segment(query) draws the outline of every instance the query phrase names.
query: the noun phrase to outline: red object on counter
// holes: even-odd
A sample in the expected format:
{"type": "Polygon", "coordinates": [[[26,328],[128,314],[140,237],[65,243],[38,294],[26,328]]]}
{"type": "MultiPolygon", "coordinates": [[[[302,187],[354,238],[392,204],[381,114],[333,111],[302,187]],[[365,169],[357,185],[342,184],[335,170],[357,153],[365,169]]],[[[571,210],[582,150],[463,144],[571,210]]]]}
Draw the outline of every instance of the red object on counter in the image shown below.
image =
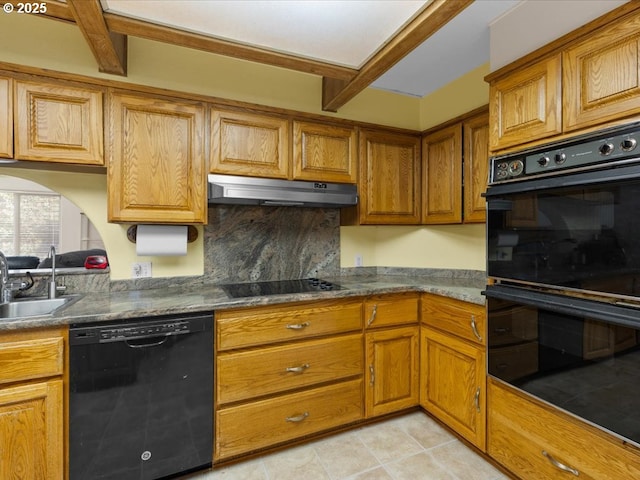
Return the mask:
{"type": "Polygon", "coordinates": [[[105,269],[108,265],[107,257],[100,255],[94,255],[92,256],[88,256],[85,261],[84,266],[87,269],[105,269]]]}

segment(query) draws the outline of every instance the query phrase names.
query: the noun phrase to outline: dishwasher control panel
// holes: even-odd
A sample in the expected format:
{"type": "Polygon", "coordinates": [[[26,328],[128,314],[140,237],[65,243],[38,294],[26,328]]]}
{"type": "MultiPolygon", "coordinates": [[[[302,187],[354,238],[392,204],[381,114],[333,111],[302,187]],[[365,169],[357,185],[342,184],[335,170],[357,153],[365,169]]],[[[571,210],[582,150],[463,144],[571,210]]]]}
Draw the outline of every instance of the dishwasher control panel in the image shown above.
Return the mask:
{"type": "Polygon", "coordinates": [[[129,340],[159,337],[165,337],[192,333],[212,329],[213,315],[197,316],[179,316],[173,317],[136,319],[131,322],[114,322],[95,324],[72,324],[69,333],[69,341],[71,345],[116,342],[125,342],[129,340]]]}
{"type": "Polygon", "coordinates": [[[149,337],[174,335],[186,333],[190,333],[190,327],[188,321],[177,321],[175,322],[136,326],[130,327],[120,326],[113,328],[104,328],[99,331],[99,340],[102,342],[124,340],[149,337]]]}

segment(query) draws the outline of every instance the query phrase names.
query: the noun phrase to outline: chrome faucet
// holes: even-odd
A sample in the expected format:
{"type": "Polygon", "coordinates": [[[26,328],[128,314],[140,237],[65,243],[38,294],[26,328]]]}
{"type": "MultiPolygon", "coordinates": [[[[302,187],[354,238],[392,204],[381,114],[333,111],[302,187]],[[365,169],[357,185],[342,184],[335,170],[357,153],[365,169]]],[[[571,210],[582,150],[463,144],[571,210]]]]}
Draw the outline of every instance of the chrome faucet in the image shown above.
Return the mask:
{"type": "Polygon", "coordinates": [[[48,285],[49,286],[48,291],[48,297],[51,299],[56,298],[57,292],[57,287],[55,274],[56,266],[56,251],[55,246],[51,245],[49,254],[51,258],[51,277],[50,281],[48,285]]]}
{"type": "Polygon", "coordinates": [[[0,250],[0,304],[7,303],[11,301],[12,293],[11,286],[9,285],[8,262],[4,254],[0,250]]]}

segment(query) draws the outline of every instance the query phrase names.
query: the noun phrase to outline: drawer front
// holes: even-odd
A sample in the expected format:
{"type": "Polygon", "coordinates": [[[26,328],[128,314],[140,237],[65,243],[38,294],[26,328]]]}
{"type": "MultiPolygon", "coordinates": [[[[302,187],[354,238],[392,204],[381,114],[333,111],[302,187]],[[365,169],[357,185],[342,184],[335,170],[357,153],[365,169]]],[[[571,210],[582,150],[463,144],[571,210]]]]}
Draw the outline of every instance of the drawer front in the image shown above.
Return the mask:
{"type": "Polygon", "coordinates": [[[325,382],[361,375],[363,370],[363,345],[362,334],[354,334],[341,337],[301,342],[293,344],[232,353],[222,353],[218,355],[216,368],[217,382],[216,398],[219,405],[266,395],[325,382]]]}
{"type": "Polygon", "coordinates": [[[64,340],[62,336],[45,336],[29,333],[22,335],[0,335],[0,384],[36,379],[45,377],[62,375],[64,364],[64,340]]]}
{"type": "Polygon", "coordinates": [[[362,305],[360,300],[354,301],[343,301],[338,300],[329,302],[320,302],[316,304],[294,305],[287,305],[272,307],[262,307],[221,311],[215,313],[216,327],[217,350],[222,351],[235,348],[241,348],[313,337],[317,336],[355,331],[362,329],[362,305]]]}
{"type": "Polygon", "coordinates": [[[488,364],[489,372],[494,372],[499,373],[500,378],[508,382],[513,379],[525,377],[538,371],[538,341],[528,343],[489,349],[488,360],[488,364]]]}
{"type": "Polygon", "coordinates": [[[361,419],[363,414],[362,391],[362,380],[354,380],[334,385],[322,387],[306,391],[219,410],[216,415],[215,460],[228,458],[350,423],[361,419]]]}
{"type": "Polygon", "coordinates": [[[577,478],[591,480],[614,480],[640,478],[640,451],[588,425],[538,402],[532,401],[495,382],[489,381],[488,454],[523,479],[549,480],[577,478]],[[573,469],[575,473],[562,470],[562,466],[573,469]]]}
{"type": "Polygon", "coordinates": [[[418,294],[401,294],[399,295],[383,295],[370,297],[365,301],[364,308],[364,320],[368,327],[372,328],[384,326],[388,326],[413,323],[417,323],[419,310],[418,306],[419,302],[419,298],[418,294]]]}
{"type": "Polygon", "coordinates": [[[439,329],[475,343],[484,345],[486,342],[486,318],[485,307],[458,300],[431,294],[423,294],[422,299],[421,312],[422,323],[429,326],[439,329]]]}

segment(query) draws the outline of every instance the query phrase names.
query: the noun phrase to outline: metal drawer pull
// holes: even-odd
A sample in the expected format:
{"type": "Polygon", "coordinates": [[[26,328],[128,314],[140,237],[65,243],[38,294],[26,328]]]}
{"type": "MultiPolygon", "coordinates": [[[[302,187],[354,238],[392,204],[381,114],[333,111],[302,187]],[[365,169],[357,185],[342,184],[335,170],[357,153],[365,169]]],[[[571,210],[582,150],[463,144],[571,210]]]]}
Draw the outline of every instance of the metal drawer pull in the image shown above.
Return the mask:
{"type": "Polygon", "coordinates": [[[373,308],[372,313],[369,319],[367,326],[370,326],[375,320],[377,313],[377,304],[375,304],[373,308]]]}
{"type": "Polygon", "coordinates": [[[286,422],[298,423],[304,421],[309,415],[308,411],[303,413],[303,414],[291,417],[286,417],[286,422]]]}
{"type": "Polygon", "coordinates": [[[480,392],[481,394],[481,389],[482,388],[478,387],[475,393],[474,398],[474,402],[477,412],[480,413],[481,411],[479,402],[480,392]]]}
{"type": "Polygon", "coordinates": [[[373,364],[369,366],[370,374],[370,386],[373,386],[375,382],[375,376],[373,364]]]}
{"type": "Polygon", "coordinates": [[[305,328],[310,326],[310,323],[308,322],[303,322],[305,323],[297,324],[287,324],[286,327],[288,329],[297,330],[301,330],[305,328]]]}
{"type": "Polygon", "coordinates": [[[510,328],[502,327],[500,328],[495,328],[494,331],[495,333],[500,334],[510,333],[510,328]]]}
{"type": "Polygon", "coordinates": [[[471,327],[474,334],[478,340],[478,341],[482,342],[483,339],[482,338],[477,329],[476,321],[475,319],[475,315],[472,315],[471,318],[471,327]]]}
{"type": "Polygon", "coordinates": [[[287,372],[296,373],[301,373],[305,371],[306,369],[310,368],[310,365],[308,364],[303,364],[303,365],[295,367],[288,367],[284,370],[287,372]]]}
{"type": "Polygon", "coordinates": [[[543,450],[542,455],[546,457],[550,462],[553,465],[557,468],[563,471],[568,472],[574,475],[575,476],[579,476],[580,472],[576,469],[568,466],[558,461],[551,455],[547,452],[543,450]]]}

